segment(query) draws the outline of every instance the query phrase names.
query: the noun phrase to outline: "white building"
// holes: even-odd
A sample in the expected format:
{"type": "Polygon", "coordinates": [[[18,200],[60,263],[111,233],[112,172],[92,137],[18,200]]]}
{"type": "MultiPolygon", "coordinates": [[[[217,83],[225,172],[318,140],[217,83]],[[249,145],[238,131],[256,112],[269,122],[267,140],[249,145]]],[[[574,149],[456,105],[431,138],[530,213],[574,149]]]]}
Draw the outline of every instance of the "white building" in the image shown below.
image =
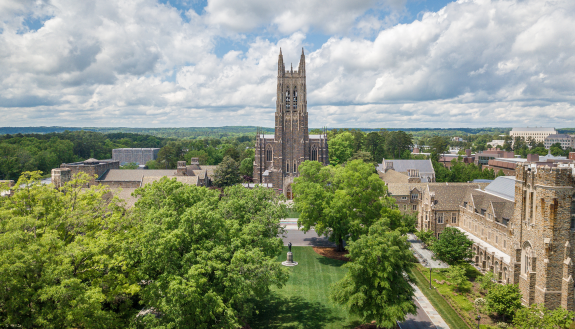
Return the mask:
{"type": "Polygon", "coordinates": [[[496,148],[498,146],[502,147],[505,141],[503,140],[492,140],[492,141],[488,143],[492,148],[496,148]]]}
{"type": "Polygon", "coordinates": [[[514,143],[516,137],[521,137],[527,142],[530,136],[538,143],[540,142],[543,143],[545,139],[550,135],[557,134],[556,128],[536,127],[527,127],[523,128],[513,128],[510,134],[512,138],[514,143]]]}

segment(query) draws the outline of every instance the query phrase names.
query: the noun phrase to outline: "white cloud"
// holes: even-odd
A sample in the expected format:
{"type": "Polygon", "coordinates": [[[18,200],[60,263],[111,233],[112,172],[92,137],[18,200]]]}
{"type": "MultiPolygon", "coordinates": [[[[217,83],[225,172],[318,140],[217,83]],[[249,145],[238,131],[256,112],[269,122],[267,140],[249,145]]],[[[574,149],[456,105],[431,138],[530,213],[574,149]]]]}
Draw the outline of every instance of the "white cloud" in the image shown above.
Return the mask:
{"type": "Polygon", "coordinates": [[[176,9],[151,0],[97,1],[54,0],[49,2],[35,1],[4,1],[0,3],[0,112],[7,125],[141,126],[258,125],[273,126],[274,117],[278,50],[282,47],[286,66],[297,65],[302,46],[306,45],[306,30],[318,29],[334,34],[318,50],[307,53],[307,79],[310,126],[384,127],[499,126],[546,124],[553,126],[574,125],[575,47],[575,3],[567,0],[500,0],[458,1],[409,24],[394,24],[405,1],[332,1],[328,7],[321,1],[209,1],[203,17],[189,9],[184,20],[176,9]],[[256,31],[261,28],[275,29],[280,37],[276,42],[260,36],[243,43],[247,50],[232,50],[220,58],[213,53],[219,39],[246,40],[246,36],[236,31],[256,31]],[[395,6],[395,13],[381,19],[365,12],[383,6],[395,6]],[[24,22],[29,16],[44,20],[43,26],[35,31],[26,29],[24,22]]]}

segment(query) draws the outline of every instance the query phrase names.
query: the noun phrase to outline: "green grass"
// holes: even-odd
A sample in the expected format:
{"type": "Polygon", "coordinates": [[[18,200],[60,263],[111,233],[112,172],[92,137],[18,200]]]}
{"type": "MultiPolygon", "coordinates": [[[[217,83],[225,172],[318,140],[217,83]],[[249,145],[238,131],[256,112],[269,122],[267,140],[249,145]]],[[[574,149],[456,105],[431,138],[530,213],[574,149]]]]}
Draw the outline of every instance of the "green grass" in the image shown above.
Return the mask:
{"type": "MultiPolygon", "coordinates": [[[[331,329],[354,328],[362,323],[358,318],[349,317],[347,311],[342,307],[333,303],[329,299],[329,291],[330,285],[342,279],[347,270],[342,267],[344,262],[323,257],[314,252],[312,247],[292,247],[294,258],[299,264],[290,268],[290,277],[286,285],[281,289],[274,289],[269,297],[259,303],[258,307],[259,313],[248,322],[252,328],[257,329],[261,328],[304,329],[318,329],[322,328],[331,329]]],[[[285,261],[287,249],[286,246],[282,255],[278,258],[278,262],[285,261]]]]}
{"type": "MultiPolygon", "coordinates": [[[[417,285],[434,307],[450,328],[469,328],[466,324],[459,316],[456,312],[439,294],[435,289],[429,289],[429,284],[425,277],[417,269],[413,269],[412,272],[415,276],[417,285]]],[[[433,272],[432,277],[433,279],[433,272]]]]}
{"type": "Polygon", "coordinates": [[[295,210],[291,208],[287,208],[288,212],[287,218],[299,218],[300,214],[295,210]]]}

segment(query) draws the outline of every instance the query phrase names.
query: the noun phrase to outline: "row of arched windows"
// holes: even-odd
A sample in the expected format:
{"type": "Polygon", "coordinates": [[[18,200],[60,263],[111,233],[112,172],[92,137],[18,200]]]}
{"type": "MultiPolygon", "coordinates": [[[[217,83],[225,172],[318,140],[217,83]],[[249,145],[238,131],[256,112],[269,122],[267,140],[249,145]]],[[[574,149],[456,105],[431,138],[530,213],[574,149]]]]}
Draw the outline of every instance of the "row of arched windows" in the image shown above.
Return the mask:
{"type": "MultiPolygon", "coordinates": [[[[273,152],[272,147],[268,145],[265,152],[265,161],[273,161],[273,152]]],[[[314,161],[318,161],[318,151],[316,147],[314,146],[313,146],[311,151],[311,155],[310,160],[314,161]]],[[[294,172],[296,172],[296,168],[295,170],[294,168],[294,172]]],[[[288,167],[288,171],[289,173],[289,169],[288,167]]],[[[294,167],[295,168],[295,164],[294,167]]]]}

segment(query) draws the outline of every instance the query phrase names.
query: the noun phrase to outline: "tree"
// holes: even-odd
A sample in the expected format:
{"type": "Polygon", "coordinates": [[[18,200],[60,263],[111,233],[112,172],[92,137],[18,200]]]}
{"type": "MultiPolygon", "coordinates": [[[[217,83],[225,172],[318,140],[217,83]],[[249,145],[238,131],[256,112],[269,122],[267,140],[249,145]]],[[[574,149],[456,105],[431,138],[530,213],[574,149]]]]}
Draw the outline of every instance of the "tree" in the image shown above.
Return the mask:
{"type": "Polygon", "coordinates": [[[420,230],[415,233],[415,234],[420,240],[426,244],[428,248],[432,248],[431,247],[437,240],[434,235],[434,232],[430,230],[420,230]]]}
{"type": "Polygon", "coordinates": [[[346,131],[345,132],[338,134],[334,137],[328,140],[329,154],[330,164],[343,164],[351,158],[354,152],[354,136],[350,132],[346,131]]]}
{"type": "Polygon", "coordinates": [[[163,328],[238,328],[253,309],[253,300],[263,297],[272,285],[281,288],[288,278],[288,272],[276,259],[284,244],[278,236],[284,233],[279,221],[288,214],[283,199],[271,189],[262,188],[246,189],[238,185],[227,188],[221,199],[219,191],[184,184],[163,177],[159,182],[148,184],[135,192],[140,196],[133,212],[139,223],[137,234],[131,242],[131,264],[138,264],[139,278],[144,282],[140,296],[142,305],[147,309],[153,309],[162,316],[158,318],[152,315],[145,316],[140,321],[144,327],[163,328]]]}
{"type": "Polygon", "coordinates": [[[230,157],[225,157],[222,162],[218,165],[214,171],[214,177],[213,182],[215,186],[220,187],[232,186],[241,182],[240,172],[238,164],[235,160],[230,157]]]}
{"type": "Polygon", "coordinates": [[[471,246],[474,244],[466,237],[464,233],[453,227],[446,227],[437,241],[433,244],[432,248],[437,258],[445,262],[450,265],[454,265],[462,263],[471,258],[472,256],[471,246]]]}
{"type": "Polygon", "coordinates": [[[575,317],[575,313],[571,311],[568,311],[561,307],[558,307],[553,310],[546,309],[542,304],[533,304],[529,307],[523,307],[518,309],[513,318],[513,324],[518,328],[558,329],[566,329],[572,327],[573,319],[575,317]]]}
{"type": "Polygon", "coordinates": [[[302,226],[305,233],[314,227],[318,235],[326,235],[329,239],[337,244],[337,251],[343,251],[344,240],[355,240],[367,232],[370,225],[380,218],[386,193],[386,189],[384,184],[376,173],[374,167],[359,160],[354,160],[347,163],[345,167],[339,166],[324,166],[320,163],[315,161],[306,161],[299,166],[300,177],[294,179],[293,187],[295,206],[300,213],[298,225],[302,226]]]}
{"type": "Polygon", "coordinates": [[[466,275],[467,270],[466,267],[459,265],[455,265],[450,267],[447,271],[447,275],[450,279],[450,282],[455,285],[458,290],[460,291],[469,290],[470,283],[466,275]]]}
{"type": "Polygon", "coordinates": [[[404,151],[409,150],[413,145],[413,136],[402,131],[397,131],[393,132],[391,131],[385,140],[385,147],[387,154],[394,158],[400,158],[404,151]]]}
{"type": "Polygon", "coordinates": [[[250,157],[242,160],[240,164],[239,171],[241,175],[252,176],[253,174],[253,167],[254,157],[250,157]]]}
{"type": "Polygon", "coordinates": [[[351,160],[361,160],[365,162],[366,163],[373,163],[373,159],[370,153],[369,152],[361,151],[356,151],[350,159],[351,160]]]}
{"type": "Polygon", "coordinates": [[[487,291],[492,288],[495,284],[494,281],[495,275],[492,271],[488,271],[487,273],[480,278],[480,288],[483,290],[487,291]]]}
{"type": "Polygon", "coordinates": [[[127,163],[124,165],[119,168],[121,169],[138,169],[139,167],[137,163],[133,162],[129,163],[127,163]]]}
{"type": "Polygon", "coordinates": [[[490,288],[486,297],[486,301],[487,311],[490,312],[495,313],[504,318],[512,318],[515,313],[521,308],[521,297],[522,295],[519,289],[518,285],[507,284],[503,285],[496,284],[490,288]]]}
{"type": "Polygon", "coordinates": [[[383,159],[385,154],[385,138],[382,133],[376,132],[371,132],[366,135],[364,143],[364,149],[371,154],[372,158],[376,163],[380,163],[383,159]]]}
{"type": "Polygon", "coordinates": [[[348,246],[350,262],[344,265],[348,270],[344,278],[332,286],[330,296],[333,301],[346,307],[351,315],[356,315],[362,318],[364,322],[376,321],[377,325],[385,327],[391,327],[396,325],[396,321],[404,321],[407,314],[412,314],[416,312],[416,307],[413,300],[414,289],[410,284],[414,279],[410,269],[414,266],[411,261],[412,255],[407,238],[397,231],[390,231],[381,220],[371,226],[367,235],[362,236],[354,242],[350,242],[348,246]]]}
{"type": "Polygon", "coordinates": [[[126,243],[134,224],[125,217],[126,210],[118,206],[117,200],[105,197],[109,190],[102,185],[83,188],[91,177],[83,173],[76,175],[62,188],[56,189],[51,185],[40,184],[40,172],[24,172],[18,181],[12,197],[0,199],[0,225],[2,229],[0,237],[0,323],[7,327],[40,328],[125,328],[138,311],[133,306],[135,296],[140,289],[133,267],[127,266],[127,260],[123,251],[129,249],[130,245],[126,243]]]}
{"type": "Polygon", "coordinates": [[[449,142],[447,138],[445,137],[439,136],[435,136],[430,139],[429,144],[431,153],[437,155],[435,156],[439,156],[439,155],[447,152],[449,146],[449,142]]]}

